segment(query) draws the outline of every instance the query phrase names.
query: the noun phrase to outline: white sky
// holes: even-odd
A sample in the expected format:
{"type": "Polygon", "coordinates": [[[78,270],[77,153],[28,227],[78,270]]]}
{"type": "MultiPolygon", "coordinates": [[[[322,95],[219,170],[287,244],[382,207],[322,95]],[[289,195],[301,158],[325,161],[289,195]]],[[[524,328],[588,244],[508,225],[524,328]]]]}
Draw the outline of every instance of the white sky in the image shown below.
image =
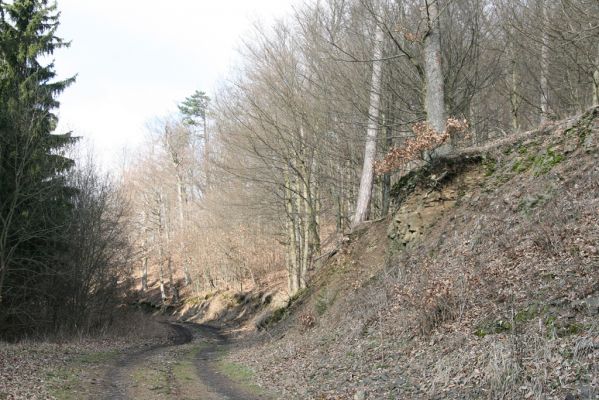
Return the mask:
{"type": "Polygon", "coordinates": [[[143,139],[148,121],[175,111],[178,103],[198,89],[212,95],[218,81],[224,79],[235,61],[237,48],[243,35],[247,33],[254,21],[260,20],[266,23],[290,13],[292,0],[58,0],[58,7],[61,14],[59,36],[72,42],[71,47],[55,53],[56,69],[61,79],[78,73],[77,82],[61,95],[60,119],[58,132],[73,130],[75,135],[84,137],[93,147],[98,162],[106,169],[115,166],[122,157],[124,148],[134,149],[143,139]]]}

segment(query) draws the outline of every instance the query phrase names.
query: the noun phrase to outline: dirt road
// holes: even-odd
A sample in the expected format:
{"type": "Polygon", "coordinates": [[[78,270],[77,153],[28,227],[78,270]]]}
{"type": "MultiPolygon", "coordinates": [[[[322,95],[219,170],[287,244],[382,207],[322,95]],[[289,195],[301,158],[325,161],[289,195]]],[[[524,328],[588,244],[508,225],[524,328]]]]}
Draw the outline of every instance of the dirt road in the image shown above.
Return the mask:
{"type": "Polygon", "coordinates": [[[168,345],[149,347],[138,352],[122,355],[107,373],[98,398],[103,399],[183,399],[222,400],[252,400],[271,399],[260,388],[252,384],[249,371],[238,365],[224,361],[222,357],[228,347],[228,341],[218,328],[203,325],[171,323],[174,334],[172,343],[168,345]]]}

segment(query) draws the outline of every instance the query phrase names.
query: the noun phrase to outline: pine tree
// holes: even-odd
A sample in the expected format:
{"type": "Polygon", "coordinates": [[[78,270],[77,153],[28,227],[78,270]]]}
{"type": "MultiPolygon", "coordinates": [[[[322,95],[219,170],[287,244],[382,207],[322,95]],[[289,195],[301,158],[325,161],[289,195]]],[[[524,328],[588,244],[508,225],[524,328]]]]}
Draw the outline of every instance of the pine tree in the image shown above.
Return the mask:
{"type": "Polygon", "coordinates": [[[183,123],[191,127],[193,135],[190,141],[192,148],[192,152],[203,159],[203,163],[205,175],[205,187],[210,186],[210,173],[208,163],[210,156],[210,137],[207,126],[207,109],[211,99],[202,91],[196,90],[193,94],[185,99],[178,107],[181,114],[183,123]],[[202,154],[197,153],[202,149],[202,154]]]}
{"type": "Polygon", "coordinates": [[[73,161],[63,155],[66,148],[76,140],[69,134],[53,134],[58,120],[53,111],[59,106],[57,96],[73,82],[74,78],[57,81],[53,62],[43,66],[40,60],[68,44],[56,36],[59,15],[55,5],[45,0],[16,0],[9,4],[0,3],[0,306],[0,326],[27,325],[21,316],[19,309],[30,306],[50,312],[47,297],[60,271],[68,245],[63,239],[70,208],[70,198],[73,190],[65,184],[65,172],[72,167],[73,161]]]}
{"type": "Polygon", "coordinates": [[[210,98],[202,91],[196,90],[193,94],[185,99],[178,107],[183,117],[184,122],[190,125],[197,126],[202,124],[205,130],[207,108],[210,101],[210,98]]]}

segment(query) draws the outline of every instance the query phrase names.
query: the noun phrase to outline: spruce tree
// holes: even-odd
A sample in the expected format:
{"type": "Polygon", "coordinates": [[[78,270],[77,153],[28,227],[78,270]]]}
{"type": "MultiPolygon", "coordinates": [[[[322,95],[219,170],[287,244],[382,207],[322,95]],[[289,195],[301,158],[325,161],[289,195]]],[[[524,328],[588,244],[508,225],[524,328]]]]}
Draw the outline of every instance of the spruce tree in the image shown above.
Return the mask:
{"type": "Polygon", "coordinates": [[[68,219],[72,189],[65,185],[65,172],[73,165],[73,161],[64,156],[65,149],[76,140],[69,134],[53,134],[57,123],[55,111],[59,105],[56,97],[75,79],[57,80],[53,62],[42,64],[43,59],[68,44],[56,36],[59,16],[55,4],[44,0],[15,0],[9,4],[0,2],[0,326],[23,328],[31,324],[27,317],[32,319],[38,313],[36,320],[49,320],[58,302],[51,300],[57,296],[56,287],[68,246],[64,240],[68,219]]]}

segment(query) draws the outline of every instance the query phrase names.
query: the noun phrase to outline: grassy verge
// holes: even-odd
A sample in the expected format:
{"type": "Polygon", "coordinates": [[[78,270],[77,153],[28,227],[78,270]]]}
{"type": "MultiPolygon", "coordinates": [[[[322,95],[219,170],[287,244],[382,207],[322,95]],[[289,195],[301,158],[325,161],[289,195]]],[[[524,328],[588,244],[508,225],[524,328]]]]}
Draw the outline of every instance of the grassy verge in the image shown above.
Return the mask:
{"type": "Polygon", "coordinates": [[[215,365],[218,371],[226,375],[229,379],[248,392],[257,395],[265,395],[266,393],[264,389],[255,384],[255,376],[253,371],[249,368],[241,364],[229,361],[223,358],[221,358],[215,365]]]}
{"type": "Polygon", "coordinates": [[[133,369],[130,374],[132,381],[128,394],[130,398],[136,398],[149,400],[170,398],[185,399],[197,399],[199,394],[207,393],[207,389],[197,377],[194,361],[204,344],[188,344],[164,353],[158,353],[133,369]]]}
{"type": "Polygon", "coordinates": [[[48,384],[49,392],[53,397],[59,400],[74,400],[87,398],[96,391],[99,381],[105,372],[106,368],[115,361],[119,354],[117,350],[112,351],[86,352],[78,355],[64,365],[49,368],[46,373],[46,379],[48,384]]]}

